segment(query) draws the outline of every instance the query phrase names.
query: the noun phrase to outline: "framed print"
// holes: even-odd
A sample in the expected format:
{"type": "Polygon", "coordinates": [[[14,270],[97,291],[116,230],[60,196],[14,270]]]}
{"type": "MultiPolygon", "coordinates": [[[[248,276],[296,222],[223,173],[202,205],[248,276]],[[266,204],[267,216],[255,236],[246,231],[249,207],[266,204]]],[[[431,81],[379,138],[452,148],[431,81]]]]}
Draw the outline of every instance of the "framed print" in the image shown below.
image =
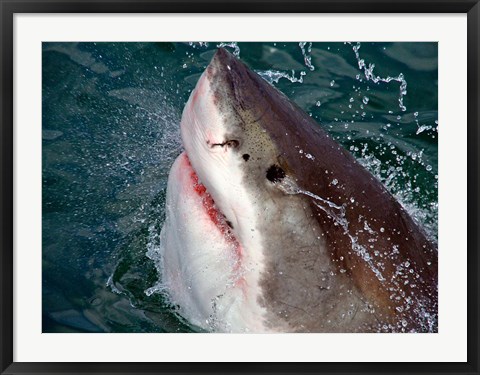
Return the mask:
{"type": "Polygon", "coordinates": [[[1,373],[195,373],[200,372],[281,373],[394,372],[417,373],[478,373],[478,192],[478,2],[282,2],[275,4],[256,2],[40,2],[2,1],[2,133],[1,373]]]}

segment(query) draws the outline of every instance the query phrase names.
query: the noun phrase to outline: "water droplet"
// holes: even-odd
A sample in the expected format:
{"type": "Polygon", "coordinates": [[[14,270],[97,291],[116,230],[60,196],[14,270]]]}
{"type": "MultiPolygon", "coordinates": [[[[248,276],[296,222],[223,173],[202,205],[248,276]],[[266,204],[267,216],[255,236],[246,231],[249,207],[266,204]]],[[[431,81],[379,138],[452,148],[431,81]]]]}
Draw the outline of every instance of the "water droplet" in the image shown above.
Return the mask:
{"type": "Polygon", "coordinates": [[[426,169],[427,171],[431,171],[432,170],[432,166],[431,165],[427,165],[426,169]]]}
{"type": "Polygon", "coordinates": [[[365,105],[368,104],[369,100],[370,99],[366,96],[364,96],[362,102],[363,100],[363,102],[365,105]]]}
{"type": "Polygon", "coordinates": [[[330,82],[330,86],[333,87],[335,83],[335,80],[333,80],[330,82]]]}
{"type": "Polygon", "coordinates": [[[319,101],[317,101],[316,104],[317,107],[320,107],[321,106],[321,102],[319,101]]]}

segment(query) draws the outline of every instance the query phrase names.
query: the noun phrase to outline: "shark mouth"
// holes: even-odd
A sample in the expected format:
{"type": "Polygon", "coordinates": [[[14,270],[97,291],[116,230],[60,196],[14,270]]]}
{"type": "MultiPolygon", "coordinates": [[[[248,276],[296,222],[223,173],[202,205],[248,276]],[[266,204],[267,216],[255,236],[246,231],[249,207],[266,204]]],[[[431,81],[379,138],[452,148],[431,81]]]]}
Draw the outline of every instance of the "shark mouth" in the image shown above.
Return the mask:
{"type": "Polygon", "coordinates": [[[167,186],[165,219],[160,236],[159,262],[158,267],[161,278],[160,283],[168,302],[175,307],[175,311],[193,325],[209,331],[239,331],[245,327],[245,320],[252,316],[250,326],[258,325],[256,315],[248,313],[256,308],[256,298],[249,298],[251,287],[248,270],[249,258],[230,223],[220,209],[194,169],[187,153],[183,152],[177,158],[171,168],[167,186]]]}
{"type": "Polygon", "coordinates": [[[236,260],[234,270],[238,270],[240,267],[243,249],[240,243],[233,232],[232,224],[220,210],[205,186],[201,182],[197,174],[191,164],[188,156],[185,151],[180,157],[184,159],[182,165],[188,177],[187,183],[191,186],[191,193],[195,196],[194,200],[201,208],[204,213],[203,218],[210,220],[225,242],[227,248],[233,249],[235,258],[236,260]]]}

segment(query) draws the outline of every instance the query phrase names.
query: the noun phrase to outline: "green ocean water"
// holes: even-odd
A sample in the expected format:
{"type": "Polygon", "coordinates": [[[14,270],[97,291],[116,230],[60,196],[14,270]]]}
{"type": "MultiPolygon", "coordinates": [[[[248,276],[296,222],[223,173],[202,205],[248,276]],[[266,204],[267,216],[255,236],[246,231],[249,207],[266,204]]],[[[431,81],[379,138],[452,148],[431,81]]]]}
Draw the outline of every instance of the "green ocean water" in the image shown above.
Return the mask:
{"type": "Polygon", "coordinates": [[[198,329],[181,320],[156,287],[158,279],[154,261],[159,242],[158,236],[164,219],[165,191],[170,166],[182,149],[179,131],[181,113],[190,93],[218,46],[223,45],[298,104],[378,178],[382,181],[434,241],[437,237],[438,193],[438,51],[436,43],[211,43],[44,43],[42,49],[42,223],[43,244],[42,261],[43,332],[190,332],[198,329]]]}

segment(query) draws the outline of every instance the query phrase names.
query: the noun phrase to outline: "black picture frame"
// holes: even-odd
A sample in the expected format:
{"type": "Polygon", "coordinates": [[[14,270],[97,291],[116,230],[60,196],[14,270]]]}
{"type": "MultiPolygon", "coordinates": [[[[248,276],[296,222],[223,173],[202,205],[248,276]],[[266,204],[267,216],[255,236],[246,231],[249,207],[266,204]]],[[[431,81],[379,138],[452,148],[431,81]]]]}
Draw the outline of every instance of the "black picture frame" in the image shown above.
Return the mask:
{"type": "Polygon", "coordinates": [[[58,0],[22,1],[0,0],[1,24],[1,96],[0,110],[2,121],[0,129],[1,150],[0,155],[0,187],[1,191],[0,212],[1,263],[0,280],[1,299],[0,316],[0,370],[2,374],[62,374],[87,373],[106,374],[119,373],[123,374],[214,373],[247,373],[252,374],[279,373],[393,373],[424,374],[428,373],[479,374],[479,293],[478,220],[478,185],[479,105],[479,29],[480,5],[478,0],[398,0],[392,1],[370,0],[338,0],[262,1],[246,0],[240,1],[144,0],[100,1],[78,0],[74,1],[58,0]],[[270,13],[274,8],[276,13],[467,13],[468,75],[468,244],[468,350],[466,363],[375,363],[222,363],[175,363],[169,362],[153,363],[22,363],[13,361],[14,336],[13,331],[13,255],[14,251],[13,234],[14,161],[13,156],[13,43],[14,39],[13,18],[16,13],[235,13],[270,13]]]}

